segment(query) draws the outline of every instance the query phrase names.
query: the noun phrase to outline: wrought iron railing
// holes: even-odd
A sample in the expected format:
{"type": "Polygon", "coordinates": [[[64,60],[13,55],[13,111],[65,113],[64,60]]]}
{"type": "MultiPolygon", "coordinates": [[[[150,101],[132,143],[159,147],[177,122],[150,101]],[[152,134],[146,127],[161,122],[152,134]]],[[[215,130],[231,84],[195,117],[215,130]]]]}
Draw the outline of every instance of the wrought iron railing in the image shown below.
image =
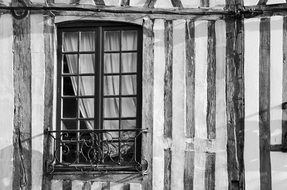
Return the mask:
{"type": "Polygon", "coordinates": [[[53,174],[54,172],[77,171],[87,172],[120,171],[131,171],[136,172],[146,170],[147,166],[147,162],[141,158],[141,148],[142,134],[148,131],[139,129],[132,129],[110,130],[103,129],[101,130],[71,130],[51,131],[47,131],[47,133],[52,153],[49,160],[47,160],[47,174],[53,174]]]}

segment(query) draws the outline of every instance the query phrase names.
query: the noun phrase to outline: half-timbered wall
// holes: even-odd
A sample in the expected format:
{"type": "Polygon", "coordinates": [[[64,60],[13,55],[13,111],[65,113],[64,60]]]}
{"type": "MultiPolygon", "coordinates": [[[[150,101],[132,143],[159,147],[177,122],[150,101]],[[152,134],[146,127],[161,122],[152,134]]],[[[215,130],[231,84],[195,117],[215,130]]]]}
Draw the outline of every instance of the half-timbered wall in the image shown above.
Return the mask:
{"type": "MultiPolygon", "coordinates": [[[[283,16],[261,16],[243,19],[219,15],[183,15],[138,13],[72,12],[67,11],[49,12],[33,12],[23,19],[16,20],[8,11],[0,15],[0,131],[0,189],[39,189],[66,190],[90,189],[133,190],[210,190],[239,189],[282,190],[287,188],[287,154],[282,152],[282,136],[286,131],[286,111],[282,109],[282,103],[286,101],[286,91],[287,19],[283,16]],[[57,23],[74,20],[98,20],[117,21],[140,24],[143,28],[143,95],[142,126],[149,130],[143,142],[143,154],[149,165],[146,175],[110,176],[96,176],[87,178],[83,176],[45,176],[45,159],[49,157],[49,149],[44,131],[55,128],[56,63],[57,23]]],[[[175,11],[186,8],[208,7],[222,10],[230,5],[221,0],[199,1],[178,0],[132,0],[128,1],[112,0],[82,0],[78,1],[62,0],[54,0],[53,5],[73,4],[92,5],[105,5],[109,8],[114,6],[117,11],[128,5],[132,10],[151,9],[175,11]]],[[[258,1],[244,0],[244,6],[256,5],[258,1]]],[[[278,0],[269,0],[267,3],[284,3],[278,0]]],[[[7,6],[11,2],[4,0],[0,4],[7,6]]],[[[40,0],[32,0],[32,3],[45,3],[40,0]]]]}

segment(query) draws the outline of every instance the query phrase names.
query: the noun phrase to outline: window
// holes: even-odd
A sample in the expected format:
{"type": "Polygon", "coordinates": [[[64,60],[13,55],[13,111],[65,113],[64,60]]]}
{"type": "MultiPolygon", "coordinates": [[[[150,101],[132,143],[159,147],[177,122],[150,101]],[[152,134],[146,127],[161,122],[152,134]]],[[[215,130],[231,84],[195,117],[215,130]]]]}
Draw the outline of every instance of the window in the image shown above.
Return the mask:
{"type": "Polygon", "coordinates": [[[69,22],[58,27],[57,96],[57,130],[48,132],[55,142],[53,154],[54,158],[50,165],[52,172],[57,171],[64,171],[77,170],[84,171],[88,170],[95,171],[131,171],[140,170],[141,150],[141,71],[142,67],[141,64],[142,32],[140,27],[133,25],[126,25],[121,23],[105,22],[99,22],[95,23],[77,23],[77,27],[73,27],[69,22]]]}

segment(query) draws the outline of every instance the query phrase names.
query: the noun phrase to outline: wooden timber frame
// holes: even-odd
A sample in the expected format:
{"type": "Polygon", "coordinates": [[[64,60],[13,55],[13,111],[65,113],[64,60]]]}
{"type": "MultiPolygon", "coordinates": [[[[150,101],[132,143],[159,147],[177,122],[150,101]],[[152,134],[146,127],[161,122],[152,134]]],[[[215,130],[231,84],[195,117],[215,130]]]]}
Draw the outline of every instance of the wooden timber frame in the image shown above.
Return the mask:
{"type": "MultiPolygon", "coordinates": [[[[287,15],[287,4],[273,5],[264,5],[265,0],[261,5],[244,7],[242,0],[227,1],[226,9],[214,9],[208,8],[200,9],[178,9],[182,7],[180,1],[172,0],[173,4],[177,9],[164,9],[153,8],[155,1],[149,0],[145,8],[119,7],[101,7],[85,5],[77,6],[66,5],[60,6],[52,3],[44,4],[30,4],[25,7],[9,6],[0,3],[0,12],[7,13],[11,11],[24,9],[29,11],[28,15],[21,20],[13,19],[14,33],[14,47],[20,52],[14,55],[14,91],[15,95],[14,136],[13,140],[14,146],[14,165],[15,165],[13,186],[16,190],[20,186],[26,189],[31,189],[31,172],[30,167],[31,163],[31,128],[28,117],[22,115],[31,115],[31,108],[30,104],[31,98],[31,75],[30,70],[31,58],[28,53],[30,44],[29,27],[29,18],[30,14],[45,13],[45,52],[53,52],[55,36],[49,35],[54,29],[48,22],[53,22],[54,16],[92,16],[96,14],[100,17],[109,16],[122,16],[129,22],[134,17],[148,17],[143,24],[143,36],[145,44],[143,46],[143,56],[145,60],[143,71],[143,86],[146,90],[143,96],[143,120],[146,126],[152,126],[153,118],[151,111],[153,106],[152,100],[153,92],[153,35],[152,29],[153,25],[153,19],[160,18],[168,19],[207,19],[211,20],[222,19],[226,20],[226,35],[227,45],[226,49],[227,75],[227,110],[228,138],[227,142],[228,180],[229,189],[245,189],[244,178],[244,163],[243,159],[244,145],[244,94],[244,54],[244,29],[243,18],[279,15],[287,15]],[[28,92],[24,96],[20,96],[22,89],[28,92]],[[20,64],[20,58],[25,60],[25,64],[20,64]],[[20,46],[19,41],[23,39],[24,43],[20,46]],[[26,103],[20,106],[20,102],[26,103]]],[[[52,124],[53,81],[54,75],[52,62],[54,58],[52,53],[47,53],[45,59],[45,68],[46,72],[45,85],[45,115],[44,126],[45,130],[49,130],[52,124]]],[[[172,100],[171,92],[172,86],[170,82],[172,75],[171,63],[172,55],[171,44],[165,44],[168,48],[170,57],[166,57],[167,62],[165,90],[167,95],[164,103],[167,108],[164,116],[168,119],[172,112],[170,104],[172,100]]],[[[194,46],[194,30],[194,22],[188,22],[186,27],[187,39],[186,47],[190,48],[194,46]]],[[[165,166],[167,183],[165,189],[170,189],[170,164],[171,154],[170,149],[165,149],[165,166]]],[[[149,163],[150,173],[143,182],[143,189],[148,190],[152,187],[152,156],[148,154],[147,159],[149,163]]],[[[184,170],[185,189],[192,189],[193,184],[188,182],[193,179],[192,166],[184,170]]],[[[191,85],[187,89],[187,94],[194,90],[194,72],[187,76],[186,83],[191,85]]],[[[149,133],[143,149],[151,155],[152,137],[149,133]]],[[[166,136],[171,138],[171,121],[166,120],[164,131],[166,136]]],[[[185,165],[192,163],[194,158],[191,152],[185,152],[185,165]]],[[[215,139],[214,126],[208,125],[208,139],[215,139]]],[[[44,175],[43,180],[43,189],[49,189],[51,184],[49,179],[44,175]]],[[[166,23],[166,38],[172,38],[170,21],[166,23]]],[[[214,92],[212,79],[209,84],[208,96],[213,98],[214,92]]],[[[214,156],[211,152],[206,162],[207,165],[214,165],[214,156]]],[[[268,189],[271,184],[269,176],[265,176],[263,185],[268,189]]],[[[187,59],[187,70],[193,71],[193,60],[187,59]]],[[[194,137],[194,128],[187,128],[187,137],[194,137]]],[[[214,32],[210,32],[208,36],[210,45],[214,43],[214,32]]],[[[269,27],[269,21],[264,19],[260,28],[269,27]]],[[[270,159],[270,151],[262,148],[262,154],[267,154],[266,159],[270,159]]],[[[63,184],[65,188],[71,185],[71,181],[65,179],[63,184]]],[[[187,97],[191,99],[188,105],[193,109],[194,97],[187,97]]],[[[262,100],[260,105],[263,110],[268,103],[262,100]]],[[[208,181],[214,181],[214,176],[206,174],[208,181]]],[[[44,158],[49,157],[49,147],[44,152],[44,158]]],[[[265,165],[264,170],[270,175],[270,166],[265,165]]],[[[210,31],[214,30],[214,24],[210,21],[209,26],[210,31]]],[[[210,46],[209,53],[214,54],[214,45],[210,46]]],[[[270,122],[267,115],[261,125],[270,122]]],[[[262,78],[260,84],[264,85],[268,78],[262,78]]],[[[187,118],[187,122],[193,123],[195,118],[187,118]]],[[[191,51],[186,54],[187,58],[195,54],[191,51]]],[[[213,109],[214,102],[209,102],[209,109],[213,109]]],[[[269,36],[262,33],[261,37],[268,40],[269,36]]],[[[269,67],[268,59],[262,67],[269,67]]],[[[270,94],[264,94],[263,98],[269,99],[270,94]]],[[[47,139],[44,139],[44,147],[48,146],[47,139]]],[[[214,115],[210,115],[209,119],[214,121],[214,115]]],[[[270,131],[260,131],[260,133],[270,133],[270,131]]],[[[260,139],[266,144],[267,139],[260,139]]],[[[211,166],[208,170],[215,170],[211,166]]],[[[215,68],[207,68],[211,71],[215,68]]],[[[213,63],[211,58],[208,62],[213,63]]]]}

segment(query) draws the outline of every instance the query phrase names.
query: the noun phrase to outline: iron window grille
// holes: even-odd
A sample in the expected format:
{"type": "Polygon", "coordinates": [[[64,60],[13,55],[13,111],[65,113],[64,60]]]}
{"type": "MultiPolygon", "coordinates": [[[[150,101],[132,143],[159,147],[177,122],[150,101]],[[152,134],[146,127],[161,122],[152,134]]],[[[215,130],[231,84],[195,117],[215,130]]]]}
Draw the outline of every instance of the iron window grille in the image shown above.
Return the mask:
{"type": "Polygon", "coordinates": [[[52,156],[48,163],[47,169],[49,173],[71,171],[126,171],[143,171],[147,163],[142,160],[141,149],[142,134],[147,131],[142,129],[141,124],[141,74],[142,68],[141,64],[142,60],[142,31],[141,27],[134,25],[128,25],[120,23],[106,22],[79,22],[77,23],[65,23],[58,26],[57,73],[57,109],[56,130],[51,131],[47,131],[49,141],[52,145],[52,156]],[[132,83],[133,90],[128,89],[132,83]]]}

